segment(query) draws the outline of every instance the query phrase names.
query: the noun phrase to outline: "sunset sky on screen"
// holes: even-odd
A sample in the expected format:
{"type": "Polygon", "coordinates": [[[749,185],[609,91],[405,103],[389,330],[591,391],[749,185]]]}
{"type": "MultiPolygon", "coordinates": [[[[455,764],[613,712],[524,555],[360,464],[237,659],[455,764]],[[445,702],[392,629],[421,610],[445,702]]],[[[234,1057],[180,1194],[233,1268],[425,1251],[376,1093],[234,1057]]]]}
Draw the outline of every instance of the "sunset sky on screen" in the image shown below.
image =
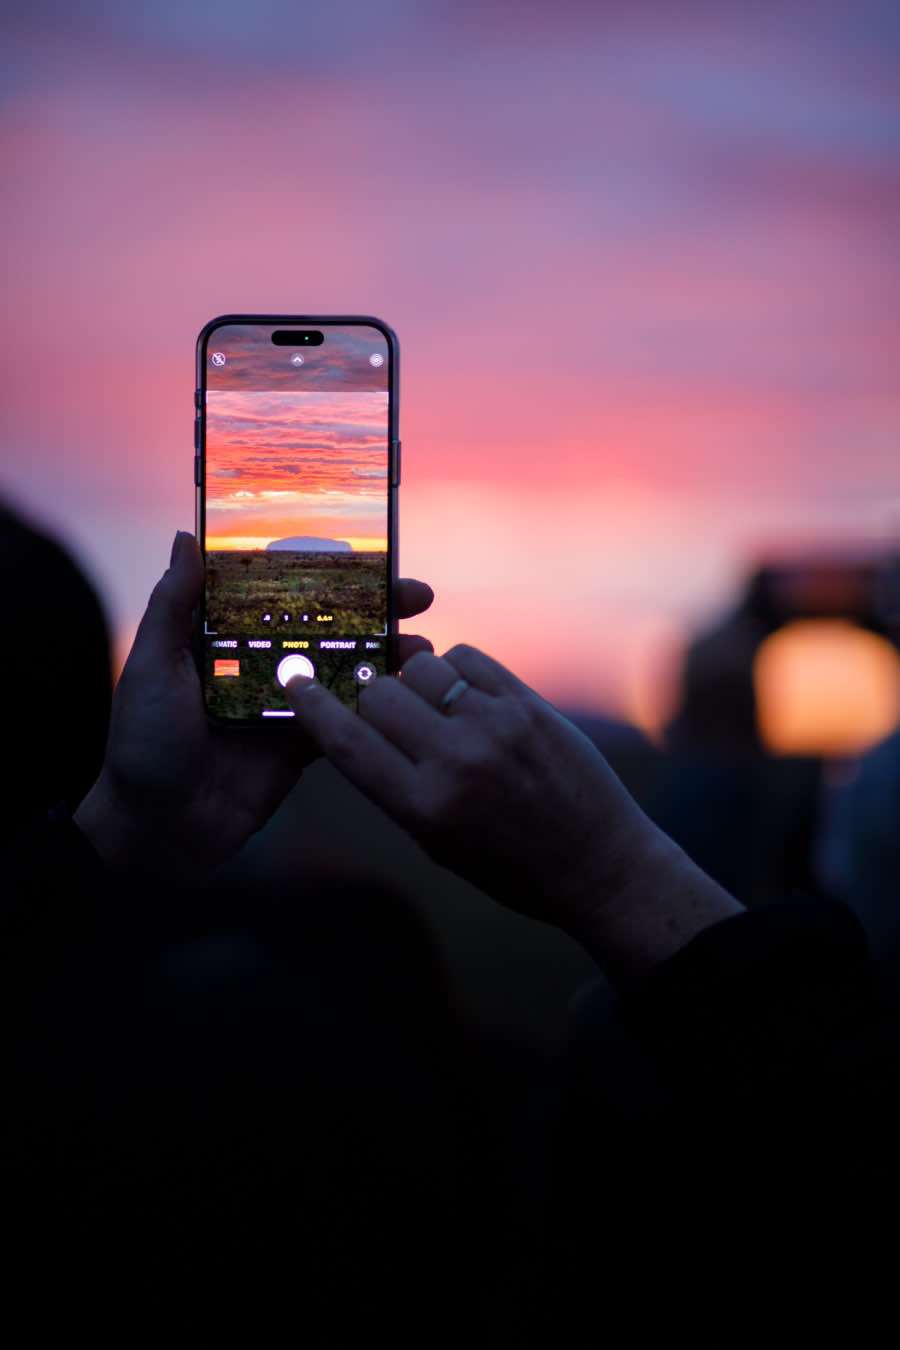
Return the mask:
{"type": "Polygon", "coordinates": [[[206,546],[211,549],[266,547],[271,540],[291,536],[318,536],[358,542],[353,546],[382,551],[386,548],[387,489],[387,394],[381,391],[349,391],[339,394],[322,392],[210,390],[207,395],[207,486],[206,546]]]}
{"type": "Polygon", "coordinates": [[[400,338],[400,571],[430,580],[438,599],[420,626],[441,650],[462,639],[486,648],[554,700],[659,725],[686,640],[733,605],[753,563],[788,554],[895,550],[900,533],[900,23],[896,4],[873,0],[786,4],[458,0],[339,0],[325,8],[274,0],[245,5],[36,0],[5,19],[7,79],[0,115],[6,230],[0,372],[7,424],[2,490],[67,541],[99,584],[124,650],[180,527],[193,525],[193,347],[200,327],[218,313],[371,313],[389,322],[400,338]]]}

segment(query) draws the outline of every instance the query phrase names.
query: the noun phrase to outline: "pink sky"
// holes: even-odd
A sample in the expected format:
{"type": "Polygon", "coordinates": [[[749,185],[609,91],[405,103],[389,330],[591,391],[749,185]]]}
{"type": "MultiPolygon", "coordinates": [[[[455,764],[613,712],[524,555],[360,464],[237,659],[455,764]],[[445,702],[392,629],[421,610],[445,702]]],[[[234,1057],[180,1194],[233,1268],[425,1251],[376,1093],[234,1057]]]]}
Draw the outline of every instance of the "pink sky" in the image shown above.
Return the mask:
{"type": "Polygon", "coordinates": [[[810,29],[791,7],[703,6],[704,24],[664,4],[543,6],[350,4],[313,17],[277,0],[265,0],[244,15],[210,5],[113,6],[96,1],[78,9],[37,3],[10,33],[15,76],[0,113],[7,219],[3,375],[8,447],[2,483],[15,501],[62,532],[98,581],[124,644],[165,561],[174,529],[191,525],[193,342],[202,323],[222,312],[377,313],[400,336],[401,570],[429,578],[440,596],[426,628],[440,646],[463,638],[486,647],[552,698],[644,716],[657,707],[684,635],[727,603],[757,551],[848,543],[878,548],[900,535],[900,244],[900,99],[895,74],[900,36],[888,5],[824,0],[810,29]]]}

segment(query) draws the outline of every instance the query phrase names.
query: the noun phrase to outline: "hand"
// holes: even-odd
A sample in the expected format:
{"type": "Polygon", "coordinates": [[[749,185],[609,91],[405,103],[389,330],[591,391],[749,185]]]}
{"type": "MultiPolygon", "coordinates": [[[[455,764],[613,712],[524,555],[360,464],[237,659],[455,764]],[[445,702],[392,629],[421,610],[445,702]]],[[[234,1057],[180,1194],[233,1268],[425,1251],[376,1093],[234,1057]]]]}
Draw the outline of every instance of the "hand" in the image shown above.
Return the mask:
{"type": "MultiPolygon", "coordinates": [[[[271,728],[244,731],[213,727],[207,720],[193,652],[193,611],[201,599],[204,577],[202,557],[196,538],[180,531],[174,542],[170,566],[153,591],[114,695],[106,754],[100,777],[77,811],[74,819],[106,862],[135,866],[171,877],[190,876],[231,856],[272,814],[318,749],[297,727],[279,724],[279,736],[270,735],[271,728]]],[[[402,580],[396,588],[398,614],[405,619],[426,610],[434,595],[424,582],[402,580]]],[[[399,638],[400,660],[431,647],[425,638],[411,636],[399,638]]]]}
{"type": "Polygon", "coordinates": [[[670,954],[706,925],[741,908],[688,861],[678,848],[644,816],[592,743],[545,701],[496,661],[469,646],[456,646],[442,658],[420,652],[406,662],[400,678],[380,679],[360,697],[358,718],[315,681],[291,680],[286,693],[299,725],[345,775],[413,834],[433,857],[498,900],[524,914],[552,921],[578,937],[612,974],[629,974],[670,954]]]}

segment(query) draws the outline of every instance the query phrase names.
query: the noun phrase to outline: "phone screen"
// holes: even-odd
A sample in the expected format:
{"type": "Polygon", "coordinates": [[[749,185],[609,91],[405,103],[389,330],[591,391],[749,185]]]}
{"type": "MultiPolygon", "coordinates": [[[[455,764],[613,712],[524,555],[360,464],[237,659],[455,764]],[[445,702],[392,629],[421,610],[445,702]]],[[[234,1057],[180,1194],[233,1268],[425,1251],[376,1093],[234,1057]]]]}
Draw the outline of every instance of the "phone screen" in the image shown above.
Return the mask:
{"type": "Polygon", "coordinates": [[[201,334],[198,345],[197,439],[198,527],[206,562],[205,606],[201,636],[204,692],[208,712],[218,719],[243,722],[291,716],[283,688],[295,673],[314,676],[352,706],[363,688],[389,669],[396,457],[396,342],[390,330],[374,319],[233,319],[213,321],[201,334]]]}

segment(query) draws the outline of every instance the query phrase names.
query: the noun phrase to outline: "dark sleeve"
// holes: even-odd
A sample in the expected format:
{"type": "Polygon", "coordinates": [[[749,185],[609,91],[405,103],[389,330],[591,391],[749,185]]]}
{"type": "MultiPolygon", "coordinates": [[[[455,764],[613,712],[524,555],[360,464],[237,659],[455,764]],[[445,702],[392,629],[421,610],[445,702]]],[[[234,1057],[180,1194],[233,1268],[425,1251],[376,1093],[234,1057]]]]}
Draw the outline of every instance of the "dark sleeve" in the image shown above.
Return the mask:
{"type": "Polygon", "coordinates": [[[620,997],[613,1013],[620,1028],[650,1062],[669,1094],[750,1103],[775,1096],[784,1102],[817,1087],[836,1090],[841,1079],[865,1072],[873,1050],[892,1029],[872,966],[864,930],[847,908],[835,902],[800,897],[746,912],[706,929],[673,957],[620,997]]]}
{"type": "Polygon", "coordinates": [[[630,1209],[634,1193],[678,1195],[677,1203],[717,1205],[721,1186],[730,1203],[773,1203],[784,1195],[813,1197],[871,1193],[897,1176],[896,1138],[900,1136],[900,1042],[896,1014],[884,1003],[861,926],[846,908],[832,901],[800,898],[746,912],[711,927],[618,996],[602,985],[581,1000],[562,1070],[548,1097],[549,1166],[567,1203],[596,1189],[607,1197],[612,1183],[607,1161],[610,1153],[621,1161],[614,1180],[630,1209]]]}
{"type": "Polygon", "coordinates": [[[93,919],[105,876],[103,864],[84,834],[76,826],[64,802],[34,816],[5,851],[2,864],[4,882],[0,906],[0,929],[6,957],[10,955],[9,944],[22,937],[53,933],[57,936],[82,931],[93,919]]]}
{"type": "Polygon", "coordinates": [[[763,1269],[766,1289],[795,1285],[790,1296],[808,1303],[846,1282],[849,1255],[867,1250],[874,1213],[894,1214],[897,1204],[900,1058],[896,1014],[884,1004],[861,927],[845,907],[820,899],[794,899],[732,917],[710,928],[624,992],[601,985],[580,999],[566,1061],[544,1092],[534,1155],[539,1230],[531,1242],[540,1259],[530,1267],[536,1317],[597,1300],[598,1272],[604,1273],[604,1312],[619,1297],[633,1318],[636,1305],[628,1301],[635,1270],[645,1273],[658,1301],[663,1273],[673,1281],[681,1298],[696,1285],[731,1292],[740,1308],[756,1293],[751,1272],[763,1269]],[[798,1279],[800,1258],[817,1274],[812,1293],[798,1279]]]}

